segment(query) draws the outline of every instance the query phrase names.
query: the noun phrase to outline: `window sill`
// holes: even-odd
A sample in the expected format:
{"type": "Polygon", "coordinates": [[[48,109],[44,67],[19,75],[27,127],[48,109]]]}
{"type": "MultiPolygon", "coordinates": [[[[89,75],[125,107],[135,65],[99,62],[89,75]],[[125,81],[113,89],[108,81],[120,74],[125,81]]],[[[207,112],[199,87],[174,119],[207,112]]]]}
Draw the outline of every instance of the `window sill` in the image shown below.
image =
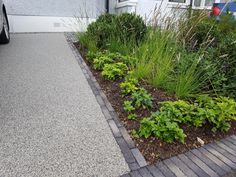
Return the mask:
{"type": "Polygon", "coordinates": [[[117,2],[116,7],[116,8],[120,8],[130,6],[136,6],[138,2],[138,0],[130,0],[122,2],[117,2]]]}

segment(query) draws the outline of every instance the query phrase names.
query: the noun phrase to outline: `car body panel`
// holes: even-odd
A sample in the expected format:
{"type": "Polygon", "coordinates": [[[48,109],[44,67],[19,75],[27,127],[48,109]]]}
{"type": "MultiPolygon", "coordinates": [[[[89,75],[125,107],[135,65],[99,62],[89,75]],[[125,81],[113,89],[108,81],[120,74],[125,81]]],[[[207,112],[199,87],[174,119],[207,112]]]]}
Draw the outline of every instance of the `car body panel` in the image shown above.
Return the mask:
{"type": "Polygon", "coordinates": [[[3,6],[4,8],[3,2],[4,1],[0,0],[0,33],[2,31],[3,25],[3,6]]]}

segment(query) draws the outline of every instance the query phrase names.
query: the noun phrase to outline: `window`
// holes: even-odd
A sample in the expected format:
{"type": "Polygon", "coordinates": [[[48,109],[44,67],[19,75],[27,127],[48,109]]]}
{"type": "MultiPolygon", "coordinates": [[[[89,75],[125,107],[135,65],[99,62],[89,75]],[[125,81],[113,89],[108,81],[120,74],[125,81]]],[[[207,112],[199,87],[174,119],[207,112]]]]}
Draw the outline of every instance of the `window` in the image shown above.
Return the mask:
{"type": "Polygon", "coordinates": [[[193,5],[195,6],[193,7],[204,9],[202,8],[207,8],[212,7],[212,6],[215,1],[216,0],[194,0],[193,5]]]}

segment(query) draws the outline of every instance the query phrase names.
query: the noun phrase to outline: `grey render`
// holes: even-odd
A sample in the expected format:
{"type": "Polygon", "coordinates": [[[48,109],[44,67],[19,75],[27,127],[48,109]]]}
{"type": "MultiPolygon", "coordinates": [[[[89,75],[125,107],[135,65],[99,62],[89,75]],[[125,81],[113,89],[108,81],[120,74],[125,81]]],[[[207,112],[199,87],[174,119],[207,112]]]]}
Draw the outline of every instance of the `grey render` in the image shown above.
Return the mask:
{"type": "Polygon", "coordinates": [[[49,16],[68,17],[86,17],[95,18],[100,14],[105,11],[105,0],[55,0],[6,0],[4,1],[7,7],[8,11],[9,14],[14,15],[19,15],[40,16],[49,16]]]}

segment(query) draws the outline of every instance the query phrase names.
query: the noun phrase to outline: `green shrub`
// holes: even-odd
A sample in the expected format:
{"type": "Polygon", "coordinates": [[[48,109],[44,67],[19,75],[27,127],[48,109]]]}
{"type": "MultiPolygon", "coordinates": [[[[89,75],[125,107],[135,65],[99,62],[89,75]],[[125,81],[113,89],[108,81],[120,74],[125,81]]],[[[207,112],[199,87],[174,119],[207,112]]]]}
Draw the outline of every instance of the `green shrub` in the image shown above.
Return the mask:
{"type": "Polygon", "coordinates": [[[139,132],[139,136],[143,136],[146,138],[150,137],[152,135],[161,139],[166,142],[172,143],[174,140],[178,140],[183,143],[185,142],[186,135],[184,134],[183,130],[179,127],[177,123],[173,122],[165,115],[161,115],[158,113],[153,113],[150,118],[145,118],[141,121],[140,126],[139,132]]]}
{"type": "Polygon", "coordinates": [[[100,16],[99,17],[95,22],[93,22],[88,26],[86,34],[92,38],[96,41],[96,46],[99,48],[105,48],[107,41],[111,35],[111,34],[114,30],[113,22],[115,18],[115,15],[106,13],[100,16]]]}
{"type": "Polygon", "coordinates": [[[106,77],[105,78],[105,79],[110,80],[122,79],[125,75],[127,73],[128,69],[127,65],[121,62],[117,62],[119,63],[111,64],[105,64],[104,68],[103,66],[102,76],[106,77]]]}
{"type": "Polygon", "coordinates": [[[106,56],[100,56],[102,57],[98,57],[94,59],[93,64],[94,69],[99,70],[103,70],[103,67],[106,65],[104,64],[109,64],[113,62],[114,61],[110,58],[106,56]]]}
{"type": "Polygon", "coordinates": [[[125,101],[124,104],[124,110],[128,113],[130,113],[134,111],[135,109],[133,105],[131,104],[133,104],[132,101],[125,101]]]}
{"type": "Polygon", "coordinates": [[[116,17],[114,22],[116,31],[113,31],[117,34],[115,34],[115,38],[122,42],[126,42],[135,39],[137,43],[138,42],[142,40],[145,35],[147,28],[142,18],[139,16],[135,14],[126,13],[122,13],[116,17]]]}
{"type": "Polygon", "coordinates": [[[131,114],[129,114],[128,117],[129,120],[136,120],[137,119],[137,115],[133,113],[131,114]]]}
{"type": "Polygon", "coordinates": [[[132,101],[135,107],[138,108],[143,107],[144,109],[151,108],[152,106],[152,98],[151,94],[150,94],[143,88],[139,89],[139,90],[135,92],[131,95],[132,101]]]}
{"type": "Polygon", "coordinates": [[[142,40],[146,32],[146,26],[142,18],[134,14],[130,14],[127,13],[119,15],[106,14],[102,15],[94,22],[89,25],[87,29],[86,35],[90,37],[97,48],[101,49],[105,49],[107,48],[111,50],[113,52],[120,52],[123,54],[129,54],[135,46],[138,43],[142,40]],[[125,51],[127,52],[122,52],[125,51]]]}
{"type": "Polygon", "coordinates": [[[94,52],[88,51],[87,55],[86,53],[86,58],[89,62],[93,62],[94,59],[103,55],[102,54],[101,52],[94,52]]]}
{"type": "Polygon", "coordinates": [[[138,80],[136,79],[128,78],[130,79],[126,79],[126,81],[120,84],[121,91],[123,96],[126,96],[132,94],[138,90],[138,85],[139,87],[138,80]]]}

